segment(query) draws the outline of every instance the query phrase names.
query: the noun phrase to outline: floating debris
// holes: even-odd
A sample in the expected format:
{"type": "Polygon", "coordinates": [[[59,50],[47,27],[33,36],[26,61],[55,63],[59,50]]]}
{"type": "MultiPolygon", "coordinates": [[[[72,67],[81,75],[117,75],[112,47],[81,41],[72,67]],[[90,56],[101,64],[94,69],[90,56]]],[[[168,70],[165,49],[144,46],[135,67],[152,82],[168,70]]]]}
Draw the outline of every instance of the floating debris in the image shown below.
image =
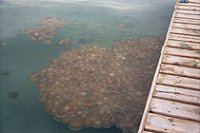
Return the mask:
{"type": "Polygon", "coordinates": [[[69,126],[73,130],[79,130],[84,127],[92,127],[99,128],[103,127],[108,128],[114,125],[123,130],[124,133],[135,133],[137,130],[145,104],[153,75],[159,56],[159,52],[164,41],[164,37],[153,37],[155,38],[133,39],[129,39],[114,43],[112,49],[99,48],[95,46],[82,46],[80,49],[69,52],[65,52],[60,55],[60,57],[50,62],[49,67],[31,75],[32,80],[38,83],[41,95],[40,100],[43,104],[46,110],[52,114],[55,118],[57,120],[69,126]]]}
{"type": "Polygon", "coordinates": [[[8,98],[12,99],[16,99],[18,97],[18,93],[14,91],[12,93],[11,91],[8,95],[8,98]]]}
{"type": "Polygon", "coordinates": [[[39,24],[36,28],[29,29],[25,29],[24,32],[28,34],[34,42],[35,41],[48,41],[48,43],[50,39],[55,35],[57,30],[63,27],[64,27],[65,24],[63,19],[58,18],[54,17],[48,17],[46,18],[41,20],[39,24]]]}

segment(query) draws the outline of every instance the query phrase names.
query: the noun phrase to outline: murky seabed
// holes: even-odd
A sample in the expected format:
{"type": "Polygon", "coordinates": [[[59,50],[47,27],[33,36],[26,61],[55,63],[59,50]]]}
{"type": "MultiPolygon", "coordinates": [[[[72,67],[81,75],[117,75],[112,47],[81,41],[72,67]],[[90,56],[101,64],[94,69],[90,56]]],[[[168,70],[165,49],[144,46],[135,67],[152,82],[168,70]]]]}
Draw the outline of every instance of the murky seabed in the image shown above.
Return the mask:
{"type": "MultiPolygon", "coordinates": [[[[68,1],[62,0],[48,2],[44,1],[29,2],[12,0],[10,3],[0,1],[0,132],[5,133],[89,133],[121,133],[122,131],[114,127],[106,129],[85,128],[79,131],[72,131],[65,125],[55,121],[51,115],[44,111],[42,104],[38,101],[39,95],[39,90],[37,85],[31,81],[30,76],[33,72],[37,72],[42,69],[47,68],[50,60],[58,58],[61,52],[70,51],[77,49],[82,45],[95,45],[99,47],[111,48],[113,42],[120,42],[129,38],[140,38],[152,36],[156,37],[166,33],[169,24],[173,9],[174,1],[153,1],[143,0],[139,1],[133,0],[121,0],[117,2],[112,0],[106,1],[106,2],[91,0],[68,1]],[[24,29],[28,29],[36,27],[41,19],[47,18],[45,17],[53,17],[62,18],[65,22],[65,26],[57,31],[50,41],[33,41],[30,36],[23,32],[24,29]],[[60,45],[59,42],[66,38],[70,40],[70,45],[60,45]]],[[[144,54],[140,56],[150,64],[155,64],[150,70],[154,69],[159,56],[159,52],[164,39],[160,41],[160,46],[153,47],[151,51],[141,47],[135,47],[139,50],[151,53],[151,55],[145,55],[145,52],[136,52],[144,54]],[[152,54],[155,54],[155,59],[151,59],[153,58],[152,54]]],[[[144,90],[148,91],[151,82],[151,78],[146,78],[148,83],[145,85],[139,85],[143,82],[141,76],[135,83],[137,87],[142,86],[144,90]]],[[[153,72],[149,73],[145,73],[145,67],[140,68],[136,65],[143,62],[135,61],[135,68],[141,69],[140,71],[144,70],[144,74],[150,74],[147,76],[152,77],[153,72]]],[[[159,43],[154,44],[159,45],[159,43]]]]}

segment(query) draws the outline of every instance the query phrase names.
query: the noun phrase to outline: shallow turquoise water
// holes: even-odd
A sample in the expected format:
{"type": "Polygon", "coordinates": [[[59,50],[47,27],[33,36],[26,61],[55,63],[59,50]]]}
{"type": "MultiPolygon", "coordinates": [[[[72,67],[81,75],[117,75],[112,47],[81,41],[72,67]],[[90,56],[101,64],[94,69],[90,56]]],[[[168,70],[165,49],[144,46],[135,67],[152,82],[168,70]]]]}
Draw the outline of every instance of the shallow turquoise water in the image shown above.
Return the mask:
{"type": "MultiPolygon", "coordinates": [[[[30,74],[43,68],[48,66],[49,60],[56,58],[63,51],[69,51],[77,48],[85,44],[96,45],[102,47],[111,47],[112,42],[122,40],[131,37],[139,37],[156,36],[166,33],[171,18],[174,1],[162,1],[156,0],[152,2],[147,0],[135,1],[137,0],[121,0],[117,2],[111,0],[104,2],[95,2],[95,0],[75,1],[70,1],[44,2],[22,2],[13,1],[10,3],[0,1],[0,83],[0,132],[5,133],[71,133],[75,132],[70,130],[64,125],[54,120],[48,113],[44,112],[42,105],[38,101],[39,92],[36,85],[29,79],[30,74]],[[59,30],[57,35],[53,39],[53,44],[46,44],[43,42],[34,42],[26,35],[21,32],[22,29],[29,28],[36,26],[39,20],[49,16],[53,16],[63,18],[67,24],[63,29],[59,30]],[[57,44],[60,39],[66,38],[66,37],[72,40],[73,44],[68,47],[61,46],[57,44]],[[8,94],[14,91],[18,93],[18,97],[15,99],[9,99],[8,94]]],[[[114,127],[109,129],[99,129],[89,128],[78,131],[75,133],[120,133],[122,132],[114,127]]]]}

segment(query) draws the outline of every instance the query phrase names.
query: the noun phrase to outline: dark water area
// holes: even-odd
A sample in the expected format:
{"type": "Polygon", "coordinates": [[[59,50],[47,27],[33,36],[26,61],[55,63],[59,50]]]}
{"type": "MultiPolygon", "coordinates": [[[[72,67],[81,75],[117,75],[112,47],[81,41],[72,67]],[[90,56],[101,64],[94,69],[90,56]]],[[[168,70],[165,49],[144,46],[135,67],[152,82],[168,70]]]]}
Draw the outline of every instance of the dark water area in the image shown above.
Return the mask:
{"type": "MultiPolygon", "coordinates": [[[[95,46],[99,48],[112,49],[116,48],[127,60],[124,65],[129,68],[133,67],[132,88],[137,88],[138,92],[133,94],[142,98],[134,101],[133,107],[139,116],[132,116],[134,120],[134,129],[131,133],[136,132],[142,114],[141,110],[143,110],[153,75],[165,37],[170,21],[175,1],[161,1],[157,0],[153,1],[143,0],[138,1],[134,0],[121,0],[117,1],[111,0],[104,1],[86,0],[63,0],[51,1],[39,0],[35,1],[29,0],[5,0],[0,2],[0,132],[5,133],[122,133],[121,128],[126,126],[119,123],[110,128],[99,128],[87,127],[77,131],[73,131],[64,124],[54,119],[52,114],[46,112],[43,105],[39,100],[41,93],[38,84],[32,81],[30,77],[34,73],[47,68],[52,60],[59,58],[61,53],[65,52],[69,53],[75,51],[79,51],[80,47],[95,46]],[[33,40],[32,36],[33,34],[37,36],[36,32],[23,32],[29,29],[37,29],[40,21],[48,17],[62,18],[65,23],[64,27],[57,29],[49,40],[49,32],[46,40],[33,40]],[[139,37],[140,40],[134,39],[139,37]],[[121,125],[118,129],[116,126],[121,125]]],[[[46,31],[42,31],[46,35],[46,31]]]]}

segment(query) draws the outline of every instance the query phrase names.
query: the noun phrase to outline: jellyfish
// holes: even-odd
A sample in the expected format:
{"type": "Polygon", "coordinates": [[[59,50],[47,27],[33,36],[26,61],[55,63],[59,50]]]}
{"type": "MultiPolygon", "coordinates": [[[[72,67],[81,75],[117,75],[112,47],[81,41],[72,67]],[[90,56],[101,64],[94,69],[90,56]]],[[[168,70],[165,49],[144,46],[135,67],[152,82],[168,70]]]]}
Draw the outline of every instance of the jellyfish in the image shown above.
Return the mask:
{"type": "Polygon", "coordinates": [[[79,49],[68,52],[64,52],[57,58],[50,62],[48,67],[43,69],[40,71],[35,73],[31,76],[33,81],[37,83],[40,89],[41,99],[42,103],[49,113],[59,121],[65,124],[73,130],[81,130],[83,127],[106,128],[113,126],[120,128],[125,133],[132,133],[136,132],[138,124],[142,114],[145,104],[144,100],[147,96],[150,83],[146,83],[153,75],[152,71],[154,71],[153,67],[143,67],[140,65],[149,66],[153,62],[149,61],[150,57],[155,60],[154,55],[158,59],[159,55],[155,55],[155,51],[161,48],[164,38],[154,37],[155,38],[133,39],[124,40],[116,43],[112,48],[108,49],[95,46],[83,46],[79,49]],[[141,60],[141,53],[143,58],[141,60]]]}
{"type": "Polygon", "coordinates": [[[12,99],[16,99],[18,97],[18,93],[14,91],[13,91],[8,94],[8,98],[12,99]]]}

